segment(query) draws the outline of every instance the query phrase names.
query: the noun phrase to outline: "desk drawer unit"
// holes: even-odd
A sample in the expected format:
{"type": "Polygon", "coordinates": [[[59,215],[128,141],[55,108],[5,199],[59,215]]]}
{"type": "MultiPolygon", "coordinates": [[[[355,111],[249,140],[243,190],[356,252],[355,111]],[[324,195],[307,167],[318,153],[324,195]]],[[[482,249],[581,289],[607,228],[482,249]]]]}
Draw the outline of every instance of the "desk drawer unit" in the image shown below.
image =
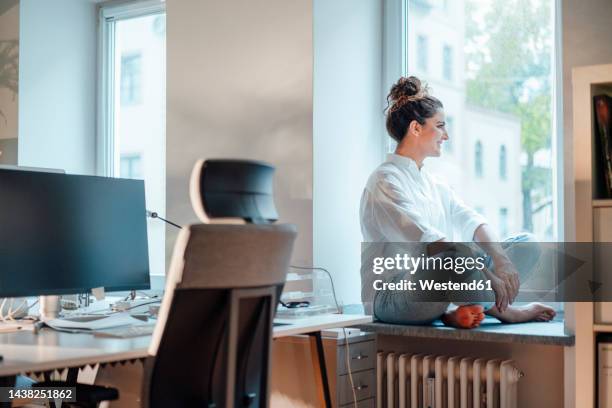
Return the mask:
{"type": "MultiPolygon", "coordinates": [[[[376,365],[377,359],[376,336],[371,333],[362,333],[348,338],[349,345],[347,349],[345,338],[323,337],[323,343],[333,408],[354,408],[353,391],[348,373],[347,356],[350,365],[358,408],[374,408],[376,401],[376,365]]],[[[283,406],[319,406],[318,394],[314,379],[318,375],[313,367],[312,356],[312,346],[308,338],[303,335],[275,340],[273,347],[272,394],[285,401],[283,406]]],[[[271,404],[272,408],[281,407],[277,404],[271,404]]]]}
{"type": "MultiPolygon", "coordinates": [[[[366,370],[375,368],[376,364],[376,350],[374,341],[365,341],[356,343],[349,344],[349,360],[351,368],[353,372],[366,370]]],[[[348,373],[346,361],[346,346],[344,344],[338,347],[337,359],[338,374],[343,375],[348,373]]]]}
{"type": "Polygon", "coordinates": [[[350,378],[348,374],[338,377],[337,390],[338,404],[342,406],[353,403],[353,395],[352,388],[354,388],[357,401],[361,401],[373,397],[375,392],[376,382],[375,373],[371,370],[365,370],[367,371],[353,372],[352,376],[353,380],[353,386],[351,386],[350,378]]]}

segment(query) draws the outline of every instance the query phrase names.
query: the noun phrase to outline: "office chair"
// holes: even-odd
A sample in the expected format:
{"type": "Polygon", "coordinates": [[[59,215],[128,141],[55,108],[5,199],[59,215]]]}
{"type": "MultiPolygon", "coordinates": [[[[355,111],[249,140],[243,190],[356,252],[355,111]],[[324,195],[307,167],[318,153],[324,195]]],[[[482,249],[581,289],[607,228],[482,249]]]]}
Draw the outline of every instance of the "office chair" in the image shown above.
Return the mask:
{"type": "Polygon", "coordinates": [[[261,162],[234,160],[200,160],[195,164],[190,181],[190,197],[194,211],[203,223],[184,227],[178,236],[167,280],[167,286],[149,352],[152,357],[146,363],[142,397],[143,407],[267,407],[269,403],[269,379],[273,318],[284,285],[296,235],[295,227],[291,225],[272,225],[278,217],[273,201],[272,186],[273,167],[261,162]],[[209,224],[221,219],[224,224],[209,224]]]}
{"type": "Polygon", "coordinates": [[[201,224],[183,228],[177,242],[167,283],[167,288],[149,351],[152,357],[147,362],[142,396],[144,407],[268,407],[270,355],[273,319],[278,299],[282,291],[296,233],[294,227],[289,225],[207,225],[201,224]]]}

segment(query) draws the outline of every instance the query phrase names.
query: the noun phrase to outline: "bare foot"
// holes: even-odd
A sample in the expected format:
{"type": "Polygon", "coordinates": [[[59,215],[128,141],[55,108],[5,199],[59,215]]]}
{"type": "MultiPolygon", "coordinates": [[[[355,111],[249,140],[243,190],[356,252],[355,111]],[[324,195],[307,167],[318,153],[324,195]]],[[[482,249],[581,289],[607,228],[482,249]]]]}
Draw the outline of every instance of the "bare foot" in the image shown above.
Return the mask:
{"type": "Polygon", "coordinates": [[[485,313],[497,318],[504,323],[518,323],[535,321],[538,322],[544,322],[552,320],[555,317],[556,313],[552,307],[539,303],[531,303],[525,306],[510,306],[502,313],[495,307],[494,307],[485,313]]]}
{"type": "Polygon", "coordinates": [[[485,316],[484,313],[484,309],[482,305],[464,305],[447,312],[442,316],[442,320],[445,325],[459,328],[470,329],[479,326],[485,316]]]}

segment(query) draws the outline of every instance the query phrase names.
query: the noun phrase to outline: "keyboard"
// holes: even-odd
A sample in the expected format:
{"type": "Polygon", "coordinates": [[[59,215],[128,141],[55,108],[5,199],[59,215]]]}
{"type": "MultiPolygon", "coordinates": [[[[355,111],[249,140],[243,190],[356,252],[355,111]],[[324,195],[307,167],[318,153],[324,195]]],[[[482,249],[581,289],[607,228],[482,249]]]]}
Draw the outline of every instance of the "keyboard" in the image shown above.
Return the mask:
{"type": "Polygon", "coordinates": [[[143,324],[126,326],[94,331],[94,337],[117,338],[130,338],[146,336],[152,335],[154,331],[155,325],[154,323],[150,324],[143,324]]]}

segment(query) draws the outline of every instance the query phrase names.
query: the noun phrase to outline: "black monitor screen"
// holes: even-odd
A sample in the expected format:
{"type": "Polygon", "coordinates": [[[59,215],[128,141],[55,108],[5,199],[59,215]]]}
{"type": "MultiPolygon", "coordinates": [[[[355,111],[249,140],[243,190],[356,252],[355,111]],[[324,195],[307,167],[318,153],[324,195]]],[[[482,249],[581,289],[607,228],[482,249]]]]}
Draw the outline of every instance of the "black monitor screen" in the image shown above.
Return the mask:
{"type": "Polygon", "coordinates": [[[77,293],[104,286],[108,291],[117,290],[145,289],[150,287],[144,185],[143,181],[25,171],[5,170],[0,169],[0,297],[30,296],[77,293]]]}

